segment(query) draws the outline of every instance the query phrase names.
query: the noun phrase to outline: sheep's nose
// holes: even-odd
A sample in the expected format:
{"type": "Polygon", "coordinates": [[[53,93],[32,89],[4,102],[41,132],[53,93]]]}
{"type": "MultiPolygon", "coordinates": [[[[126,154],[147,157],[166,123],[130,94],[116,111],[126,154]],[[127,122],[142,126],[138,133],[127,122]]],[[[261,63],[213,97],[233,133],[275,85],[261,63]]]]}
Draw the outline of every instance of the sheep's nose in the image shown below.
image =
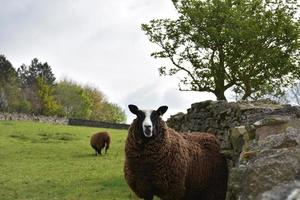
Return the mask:
{"type": "Polygon", "coordinates": [[[151,129],[151,125],[145,125],[143,126],[147,129],[151,129]]]}
{"type": "Polygon", "coordinates": [[[144,125],[144,135],[147,137],[151,137],[152,135],[151,125],[144,125]]]}

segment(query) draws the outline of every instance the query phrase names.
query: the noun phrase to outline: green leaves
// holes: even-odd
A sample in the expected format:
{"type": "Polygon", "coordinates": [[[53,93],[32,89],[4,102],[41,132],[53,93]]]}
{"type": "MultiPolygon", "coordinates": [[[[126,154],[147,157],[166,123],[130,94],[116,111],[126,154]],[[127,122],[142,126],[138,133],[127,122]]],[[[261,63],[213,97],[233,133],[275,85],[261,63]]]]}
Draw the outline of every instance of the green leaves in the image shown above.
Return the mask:
{"type": "Polygon", "coordinates": [[[62,115],[61,110],[62,109],[61,107],[54,98],[53,93],[53,86],[47,84],[45,80],[41,77],[39,77],[38,79],[37,77],[38,92],[39,96],[41,99],[41,114],[44,115],[48,116],[53,115],[62,115]]]}
{"type": "Polygon", "coordinates": [[[73,81],[67,80],[62,80],[55,86],[53,94],[57,102],[58,102],[62,109],[63,116],[70,118],[75,118],[88,119],[102,121],[110,122],[114,122],[118,123],[126,121],[126,117],[125,113],[118,105],[111,103],[107,101],[104,95],[99,89],[86,86],[84,87],[77,83],[73,81]]]}
{"type": "Polygon", "coordinates": [[[46,63],[42,63],[36,58],[34,58],[29,66],[27,66],[24,64],[17,70],[19,79],[21,82],[23,88],[30,87],[31,87],[37,84],[37,80],[38,78],[42,78],[47,84],[52,85],[54,84],[56,78],[52,71],[51,66],[50,67],[46,61],[46,63]]]}
{"type": "Polygon", "coordinates": [[[204,1],[198,0],[180,0],[172,2],[180,15],[177,20],[166,19],[158,19],[142,25],[142,29],[149,38],[150,42],[158,44],[162,50],[151,54],[155,58],[169,58],[171,65],[162,67],[159,71],[161,75],[180,75],[180,90],[208,91],[214,93],[218,99],[225,99],[224,92],[228,89],[234,87],[236,91],[242,94],[243,99],[259,97],[270,92],[281,93],[283,87],[291,85],[295,80],[300,78],[299,59],[299,21],[296,17],[297,2],[293,1],[287,4],[282,1],[240,0],[208,0],[204,1]]]}
{"type": "Polygon", "coordinates": [[[0,55],[0,111],[11,112],[15,112],[32,113],[52,116],[54,115],[63,116],[69,118],[77,118],[113,122],[117,123],[126,121],[126,116],[124,110],[117,105],[107,101],[104,95],[99,89],[80,85],[73,81],[63,80],[59,82],[55,82],[56,78],[52,71],[51,67],[46,63],[42,63],[36,58],[32,60],[30,65],[28,67],[24,64],[16,71],[8,60],[2,55],[0,55]]]}

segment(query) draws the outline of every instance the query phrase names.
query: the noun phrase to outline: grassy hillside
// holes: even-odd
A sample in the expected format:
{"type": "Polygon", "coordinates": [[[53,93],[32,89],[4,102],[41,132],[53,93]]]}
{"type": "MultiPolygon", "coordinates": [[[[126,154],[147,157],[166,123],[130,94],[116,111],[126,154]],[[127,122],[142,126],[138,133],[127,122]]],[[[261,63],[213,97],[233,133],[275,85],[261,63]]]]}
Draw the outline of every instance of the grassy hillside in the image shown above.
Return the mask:
{"type": "Polygon", "coordinates": [[[94,200],[98,199],[103,200],[137,199],[128,187],[123,177],[124,147],[124,142],[127,134],[127,130],[121,130],[105,129],[111,133],[112,139],[111,148],[106,155],[95,157],[94,152],[90,146],[89,139],[91,134],[104,129],[83,127],[44,124],[31,122],[0,121],[0,199],[7,200],[29,200],[34,199],[39,200],[60,199],[75,200],[94,200]]]}

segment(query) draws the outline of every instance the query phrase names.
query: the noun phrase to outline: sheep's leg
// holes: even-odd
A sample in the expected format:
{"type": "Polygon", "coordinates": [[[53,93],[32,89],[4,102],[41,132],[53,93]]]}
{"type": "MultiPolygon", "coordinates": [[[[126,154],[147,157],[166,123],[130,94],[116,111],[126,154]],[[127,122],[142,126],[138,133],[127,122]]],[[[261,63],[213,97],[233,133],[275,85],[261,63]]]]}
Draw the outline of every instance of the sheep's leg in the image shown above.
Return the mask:
{"type": "Polygon", "coordinates": [[[211,179],[212,182],[211,183],[206,189],[206,190],[203,195],[203,199],[216,200],[222,200],[226,198],[227,185],[228,175],[227,162],[224,156],[222,156],[221,161],[217,167],[216,170],[217,173],[211,179]]]}
{"type": "Polygon", "coordinates": [[[109,144],[111,144],[107,141],[106,140],[105,147],[105,154],[109,148],[109,144]]]}
{"type": "Polygon", "coordinates": [[[99,155],[98,154],[97,150],[95,150],[95,156],[99,155]]]}

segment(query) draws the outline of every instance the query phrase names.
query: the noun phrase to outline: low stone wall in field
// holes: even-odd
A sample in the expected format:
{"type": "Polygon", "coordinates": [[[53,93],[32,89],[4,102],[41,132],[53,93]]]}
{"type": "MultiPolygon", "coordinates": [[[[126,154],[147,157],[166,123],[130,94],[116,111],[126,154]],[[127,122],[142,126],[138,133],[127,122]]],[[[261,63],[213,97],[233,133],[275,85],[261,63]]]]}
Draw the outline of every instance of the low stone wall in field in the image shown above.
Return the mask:
{"type": "Polygon", "coordinates": [[[75,119],[69,119],[69,125],[76,125],[80,126],[97,127],[105,128],[120,129],[128,129],[130,125],[126,124],[121,124],[105,122],[95,121],[91,120],[75,119]]]}
{"type": "Polygon", "coordinates": [[[0,113],[0,120],[6,120],[23,121],[34,121],[46,123],[58,124],[67,125],[69,121],[69,119],[65,118],[49,116],[36,115],[32,114],[33,115],[28,114],[18,113],[0,113]]]}
{"type": "Polygon", "coordinates": [[[0,113],[0,121],[3,120],[25,121],[34,121],[38,122],[55,124],[68,125],[86,126],[91,127],[107,128],[118,129],[128,129],[130,125],[126,124],[122,124],[105,122],[95,121],[91,120],[75,119],[71,119],[59,117],[48,116],[24,114],[22,113],[0,113]]]}

